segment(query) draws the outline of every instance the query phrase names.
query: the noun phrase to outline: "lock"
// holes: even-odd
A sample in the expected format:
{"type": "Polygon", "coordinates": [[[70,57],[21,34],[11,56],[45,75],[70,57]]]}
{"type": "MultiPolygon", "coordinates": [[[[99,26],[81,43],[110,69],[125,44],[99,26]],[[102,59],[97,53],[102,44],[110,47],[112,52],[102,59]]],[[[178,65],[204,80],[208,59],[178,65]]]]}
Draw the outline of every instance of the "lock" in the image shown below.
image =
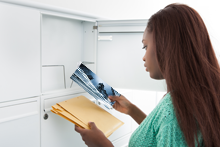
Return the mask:
{"type": "Polygon", "coordinates": [[[46,120],[47,120],[49,116],[46,112],[43,117],[45,121],[46,120]]]}

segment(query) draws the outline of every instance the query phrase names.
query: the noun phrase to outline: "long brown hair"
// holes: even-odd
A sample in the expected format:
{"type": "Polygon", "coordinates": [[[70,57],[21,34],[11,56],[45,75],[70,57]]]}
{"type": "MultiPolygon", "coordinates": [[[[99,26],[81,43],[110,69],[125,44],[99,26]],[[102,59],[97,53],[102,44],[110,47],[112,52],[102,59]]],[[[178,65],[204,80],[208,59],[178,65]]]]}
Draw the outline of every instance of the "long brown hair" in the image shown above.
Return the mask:
{"type": "Polygon", "coordinates": [[[184,4],[170,4],[150,17],[147,27],[147,31],[154,33],[154,40],[156,44],[156,56],[161,71],[167,83],[167,87],[170,91],[177,119],[186,141],[189,147],[193,147],[198,143],[198,146],[216,147],[220,145],[220,67],[211,43],[209,35],[205,25],[201,17],[195,10],[184,4]],[[203,145],[199,144],[198,141],[198,133],[202,133],[203,145]]]}

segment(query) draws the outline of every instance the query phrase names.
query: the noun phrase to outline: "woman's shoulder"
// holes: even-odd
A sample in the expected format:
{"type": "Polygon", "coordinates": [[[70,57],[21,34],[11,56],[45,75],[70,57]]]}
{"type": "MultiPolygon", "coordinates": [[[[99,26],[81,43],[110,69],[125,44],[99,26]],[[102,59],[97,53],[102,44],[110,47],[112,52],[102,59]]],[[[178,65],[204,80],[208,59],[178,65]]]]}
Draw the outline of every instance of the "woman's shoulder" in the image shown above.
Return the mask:
{"type": "Polygon", "coordinates": [[[156,129],[160,129],[158,128],[162,127],[167,124],[173,121],[177,123],[174,108],[172,101],[172,98],[170,92],[168,93],[162,98],[158,104],[155,109],[156,109],[154,116],[155,116],[153,122],[154,120],[154,128],[156,129]]]}
{"type": "Polygon", "coordinates": [[[173,103],[172,102],[172,98],[170,92],[166,94],[160,101],[156,107],[157,111],[157,114],[160,115],[170,115],[170,113],[174,111],[173,103]]]}

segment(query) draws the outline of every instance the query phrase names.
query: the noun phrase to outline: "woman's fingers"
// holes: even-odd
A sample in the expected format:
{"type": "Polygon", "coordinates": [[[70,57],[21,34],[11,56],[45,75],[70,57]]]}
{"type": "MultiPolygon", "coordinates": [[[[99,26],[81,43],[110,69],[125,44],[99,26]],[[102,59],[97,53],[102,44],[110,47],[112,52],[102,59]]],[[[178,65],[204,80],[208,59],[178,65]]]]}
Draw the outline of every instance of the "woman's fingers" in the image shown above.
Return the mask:
{"type": "Polygon", "coordinates": [[[118,96],[109,96],[108,98],[112,101],[116,101],[120,100],[120,97],[118,96]]]}
{"type": "Polygon", "coordinates": [[[90,129],[97,129],[97,128],[94,122],[89,122],[89,125],[90,129]]]}
{"type": "Polygon", "coordinates": [[[85,130],[81,128],[76,125],[75,126],[75,131],[81,134],[81,133],[85,130]]]}
{"type": "Polygon", "coordinates": [[[115,101],[117,99],[116,96],[110,96],[108,97],[111,101],[115,101]]]}

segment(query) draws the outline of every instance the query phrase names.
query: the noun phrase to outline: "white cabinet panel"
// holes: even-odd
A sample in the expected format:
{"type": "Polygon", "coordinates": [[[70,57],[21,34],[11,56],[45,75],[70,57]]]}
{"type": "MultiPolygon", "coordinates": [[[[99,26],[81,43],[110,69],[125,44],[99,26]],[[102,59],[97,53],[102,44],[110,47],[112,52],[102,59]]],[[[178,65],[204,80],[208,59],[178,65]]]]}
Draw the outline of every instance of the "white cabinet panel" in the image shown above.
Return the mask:
{"type": "Polygon", "coordinates": [[[5,103],[0,103],[0,130],[1,146],[4,147],[13,147],[17,146],[26,147],[40,147],[40,126],[39,105],[39,97],[35,98],[27,99],[16,101],[5,103]]]}
{"type": "Polygon", "coordinates": [[[1,69],[0,78],[1,84],[0,82],[1,96],[0,101],[8,101],[27,97],[31,97],[35,96],[40,95],[40,14],[38,11],[18,6],[0,3],[0,48],[1,53],[0,56],[0,65],[1,69]]]}

